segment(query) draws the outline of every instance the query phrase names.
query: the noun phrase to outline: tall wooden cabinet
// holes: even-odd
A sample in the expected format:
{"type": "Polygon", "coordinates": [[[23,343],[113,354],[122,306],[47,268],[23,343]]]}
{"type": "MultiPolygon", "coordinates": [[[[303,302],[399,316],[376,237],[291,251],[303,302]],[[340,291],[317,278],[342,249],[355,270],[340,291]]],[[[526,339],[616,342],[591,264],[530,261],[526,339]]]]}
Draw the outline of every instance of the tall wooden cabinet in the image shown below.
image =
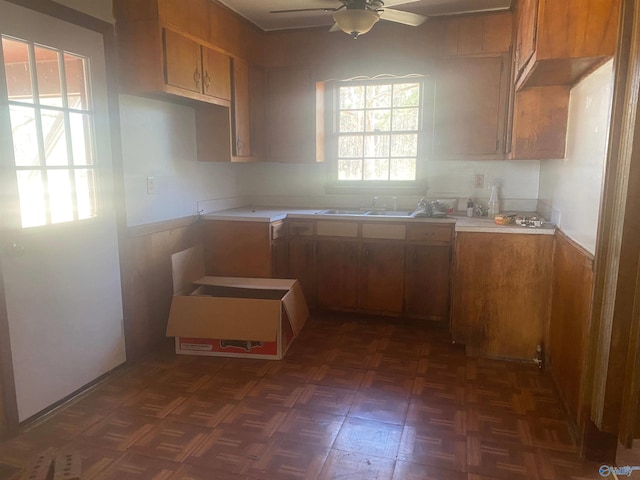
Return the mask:
{"type": "Polygon", "coordinates": [[[436,78],[434,147],[437,158],[458,159],[504,159],[504,148],[509,72],[508,55],[483,55],[478,56],[450,57],[441,61],[436,78]]]}
{"type": "Polygon", "coordinates": [[[315,85],[312,81],[310,67],[292,67],[286,68],[269,69],[266,73],[267,96],[269,117],[267,126],[268,152],[269,159],[274,161],[298,163],[303,162],[314,162],[316,157],[315,118],[315,85]]]}

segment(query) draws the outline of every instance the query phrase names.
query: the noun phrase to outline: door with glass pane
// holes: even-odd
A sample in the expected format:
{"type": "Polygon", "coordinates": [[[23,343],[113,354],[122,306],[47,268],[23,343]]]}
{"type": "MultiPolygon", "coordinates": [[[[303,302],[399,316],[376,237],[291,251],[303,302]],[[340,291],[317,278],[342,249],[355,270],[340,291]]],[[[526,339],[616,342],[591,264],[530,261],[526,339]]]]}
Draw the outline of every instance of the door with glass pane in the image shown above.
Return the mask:
{"type": "Polygon", "coordinates": [[[124,361],[124,347],[120,280],[106,90],[103,43],[101,35],[0,0],[0,201],[0,271],[3,276],[9,338],[4,340],[11,349],[19,421],[23,421],[67,396],[124,361]]]}

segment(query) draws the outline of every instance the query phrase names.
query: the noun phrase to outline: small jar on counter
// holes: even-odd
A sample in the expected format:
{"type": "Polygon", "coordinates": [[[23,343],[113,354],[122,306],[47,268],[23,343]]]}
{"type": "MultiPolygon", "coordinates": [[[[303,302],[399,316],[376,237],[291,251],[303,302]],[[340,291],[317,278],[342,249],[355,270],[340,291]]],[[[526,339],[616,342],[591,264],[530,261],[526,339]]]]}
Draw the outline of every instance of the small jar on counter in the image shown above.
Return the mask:
{"type": "Polygon", "coordinates": [[[467,208],[466,212],[468,217],[473,217],[474,204],[472,200],[470,199],[468,199],[467,204],[467,208]]]}

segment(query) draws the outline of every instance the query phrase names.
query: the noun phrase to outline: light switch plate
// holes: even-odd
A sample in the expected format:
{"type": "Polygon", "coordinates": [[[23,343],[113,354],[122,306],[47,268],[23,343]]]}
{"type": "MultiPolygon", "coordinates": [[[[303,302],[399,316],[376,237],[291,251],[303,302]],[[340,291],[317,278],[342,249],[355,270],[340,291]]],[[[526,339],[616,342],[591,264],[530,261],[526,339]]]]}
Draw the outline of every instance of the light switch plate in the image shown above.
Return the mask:
{"type": "Polygon", "coordinates": [[[475,174],[474,179],[474,188],[484,188],[485,182],[485,178],[484,174],[475,174]]]}
{"type": "Polygon", "coordinates": [[[147,176],[147,193],[148,195],[152,195],[156,193],[156,186],[155,177],[151,176],[147,176]]]}

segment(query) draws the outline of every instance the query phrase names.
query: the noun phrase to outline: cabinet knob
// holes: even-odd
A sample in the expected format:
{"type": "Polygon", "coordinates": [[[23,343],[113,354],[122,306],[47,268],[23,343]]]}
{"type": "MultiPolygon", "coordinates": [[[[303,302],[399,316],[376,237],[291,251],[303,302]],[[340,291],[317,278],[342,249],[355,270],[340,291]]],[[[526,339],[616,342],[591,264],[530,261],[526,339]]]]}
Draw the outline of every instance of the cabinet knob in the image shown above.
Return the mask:
{"type": "Polygon", "coordinates": [[[196,69],[193,76],[195,84],[197,88],[200,88],[200,85],[201,75],[198,69],[196,69]]]}
{"type": "Polygon", "coordinates": [[[205,93],[209,91],[208,90],[211,84],[211,79],[208,73],[208,71],[205,71],[204,82],[205,93]]]}

